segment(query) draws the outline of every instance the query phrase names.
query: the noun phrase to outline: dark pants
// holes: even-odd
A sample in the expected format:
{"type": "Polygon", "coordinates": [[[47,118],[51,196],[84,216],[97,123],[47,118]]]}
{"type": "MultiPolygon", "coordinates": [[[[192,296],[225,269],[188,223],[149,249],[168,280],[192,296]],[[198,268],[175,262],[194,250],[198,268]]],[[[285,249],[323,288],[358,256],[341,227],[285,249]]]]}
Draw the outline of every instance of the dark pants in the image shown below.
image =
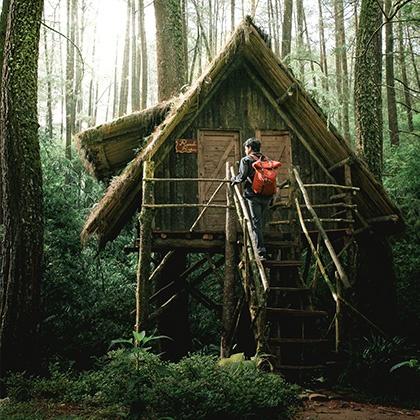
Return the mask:
{"type": "Polygon", "coordinates": [[[266,249],[264,244],[263,233],[264,226],[265,220],[265,214],[269,204],[271,197],[263,196],[256,196],[254,197],[246,198],[247,203],[250,210],[251,222],[253,231],[257,246],[257,249],[260,255],[266,254],[266,249]]]}

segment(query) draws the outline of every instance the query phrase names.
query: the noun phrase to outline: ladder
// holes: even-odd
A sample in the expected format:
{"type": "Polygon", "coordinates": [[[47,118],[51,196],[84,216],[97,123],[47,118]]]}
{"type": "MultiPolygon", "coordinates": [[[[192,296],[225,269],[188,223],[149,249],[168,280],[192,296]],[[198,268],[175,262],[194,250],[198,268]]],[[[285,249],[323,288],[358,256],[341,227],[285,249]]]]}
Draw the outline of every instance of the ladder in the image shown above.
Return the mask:
{"type": "MultiPolygon", "coordinates": [[[[266,237],[266,246],[271,259],[262,262],[259,258],[252,232],[249,211],[237,185],[234,189],[234,200],[236,212],[242,231],[239,270],[252,323],[258,353],[268,355],[274,370],[289,377],[300,378],[304,372],[320,370],[327,367],[327,362],[331,357],[333,346],[332,340],[325,338],[324,333],[328,328],[328,315],[326,311],[315,309],[312,302],[312,287],[304,282],[301,275],[302,263],[301,259],[303,246],[301,239],[304,232],[311,254],[327,278],[333,298],[337,298],[337,290],[329,279],[322,262],[312,241],[302,215],[302,209],[313,209],[308,199],[308,193],[295,167],[291,175],[290,184],[297,187],[291,189],[289,200],[293,205],[289,206],[287,220],[273,221],[273,225],[281,225],[282,233],[272,240],[266,237]],[[305,204],[300,204],[298,194],[304,196],[305,204]]],[[[330,248],[331,256],[341,282],[347,287],[349,285],[347,277],[334,250],[330,248]]],[[[319,240],[326,234],[319,217],[315,214],[311,214],[311,224],[316,217],[321,226],[317,228],[316,235],[319,240]]],[[[327,243],[332,244],[325,238],[327,243]]]]}

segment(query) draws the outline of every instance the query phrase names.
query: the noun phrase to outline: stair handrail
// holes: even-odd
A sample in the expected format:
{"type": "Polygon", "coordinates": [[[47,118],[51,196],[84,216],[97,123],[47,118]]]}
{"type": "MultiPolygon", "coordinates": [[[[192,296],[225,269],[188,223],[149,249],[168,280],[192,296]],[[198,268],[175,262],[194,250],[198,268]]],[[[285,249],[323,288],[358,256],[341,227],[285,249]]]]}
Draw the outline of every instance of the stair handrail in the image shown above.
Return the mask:
{"type": "MultiPolygon", "coordinates": [[[[245,232],[252,246],[247,248],[249,253],[249,259],[251,264],[255,264],[257,271],[263,287],[264,292],[268,291],[269,285],[265,271],[257,249],[257,246],[251,225],[251,221],[248,208],[242,195],[238,184],[233,186],[236,199],[235,202],[235,207],[239,203],[245,225],[244,234],[245,232]]],[[[232,176],[235,176],[234,170],[232,166],[230,168],[230,172],[232,176]]]]}
{"type": "Polygon", "coordinates": [[[322,238],[332,260],[335,266],[338,273],[339,278],[346,289],[351,287],[347,276],[327,235],[317,214],[312,206],[306,189],[302,181],[296,168],[293,168],[293,175],[299,187],[301,193],[305,202],[306,208],[310,212],[314,222],[315,223],[322,238]]]}

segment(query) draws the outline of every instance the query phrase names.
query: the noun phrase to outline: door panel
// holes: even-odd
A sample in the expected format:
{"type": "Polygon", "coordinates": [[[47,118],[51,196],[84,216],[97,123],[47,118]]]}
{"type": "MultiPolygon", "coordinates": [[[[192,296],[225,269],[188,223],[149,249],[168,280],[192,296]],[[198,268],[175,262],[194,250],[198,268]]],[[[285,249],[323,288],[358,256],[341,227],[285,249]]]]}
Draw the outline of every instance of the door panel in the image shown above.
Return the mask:
{"type": "MultiPolygon", "coordinates": [[[[261,149],[262,153],[271,159],[281,162],[282,165],[279,169],[277,180],[277,184],[280,184],[288,178],[292,163],[291,154],[291,144],[289,132],[281,131],[257,130],[256,137],[261,140],[262,145],[261,149]]],[[[276,199],[282,201],[287,201],[288,197],[288,189],[281,189],[276,199]]]]}
{"type": "MultiPolygon", "coordinates": [[[[224,131],[200,130],[198,138],[198,173],[200,178],[213,178],[224,179],[226,174],[226,162],[228,161],[233,164],[240,159],[239,148],[239,133],[234,131],[224,131]]],[[[200,222],[200,229],[208,231],[225,231],[225,209],[220,209],[208,208],[200,222]]],[[[198,187],[200,203],[207,203],[210,198],[219,185],[219,182],[200,182],[198,187]]],[[[211,204],[226,204],[226,188],[222,187],[213,199],[211,204]]]]}

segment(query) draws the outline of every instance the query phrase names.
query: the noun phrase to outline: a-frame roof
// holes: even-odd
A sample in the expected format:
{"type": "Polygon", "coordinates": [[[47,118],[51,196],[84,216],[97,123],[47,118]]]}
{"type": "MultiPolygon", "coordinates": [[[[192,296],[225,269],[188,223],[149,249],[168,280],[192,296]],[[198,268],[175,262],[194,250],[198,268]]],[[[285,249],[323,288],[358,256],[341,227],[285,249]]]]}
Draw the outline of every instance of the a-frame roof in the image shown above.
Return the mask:
{"type": "Polygon", "coordinates": [[[357,201],[360,213],[365,218],[374,220],[391,219],[395,226],[401,226],[402,222],[399,210],[389,198],[382,185],[376,180],[363,161],[357,158],[349,146],[333,126],[329,124],[326,117],[289,71],[273,53],[251,20],[247,18],[237,28],[219,55],[210,63],[209,67],[186,93],[180,96],[164,120],[154,131],[143,148],[118,177],[114,178],[103,197],[90,214],[82,232],[82,240],[85,241],[92,236],[96,236],[101,246],[115,238],[139,206],[142,171],[142,162],[148,159],[159,160],[161,155],[169,150],[166,143],[169,138],[182,135],[207,102],[208,98],[216,92],[222,81],[234,66],[242,66],[247,73],[283,119],[288,127],[303,144],[331,180],[335,181],[332,167],[345,159],[351,162],[353,184],[361,188],[357,201]]]}

